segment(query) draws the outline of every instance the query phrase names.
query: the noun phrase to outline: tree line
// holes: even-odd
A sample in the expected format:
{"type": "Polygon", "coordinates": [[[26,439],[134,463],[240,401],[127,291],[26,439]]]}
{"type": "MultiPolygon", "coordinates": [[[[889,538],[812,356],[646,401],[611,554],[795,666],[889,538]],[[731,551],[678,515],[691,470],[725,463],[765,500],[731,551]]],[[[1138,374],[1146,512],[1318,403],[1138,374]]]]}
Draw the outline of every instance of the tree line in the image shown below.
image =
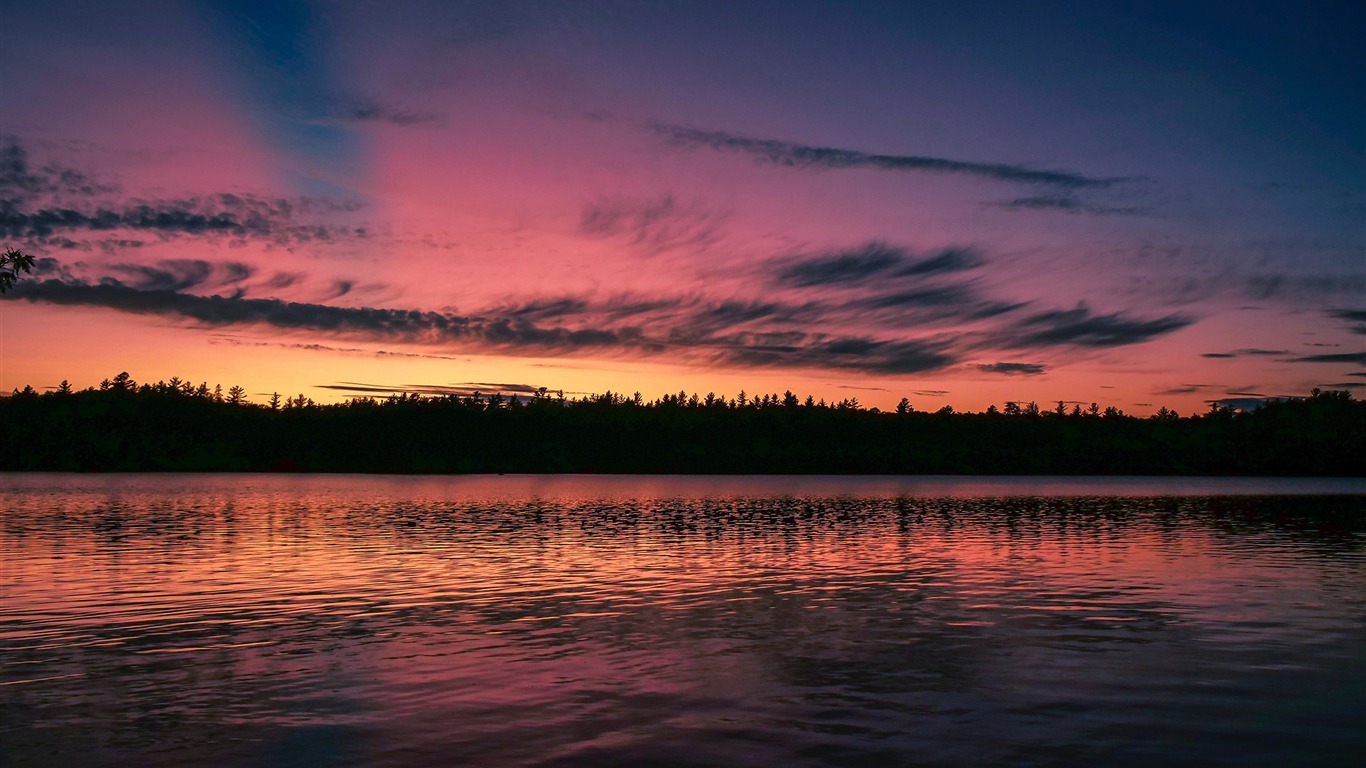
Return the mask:
{"type": "Polygon", "coordinates": [[[1245,412],[1215,405],[1204,414],[1183,416],[1164,408],[1149,417],[1131,416],[1115,408],[1009,403],[977,413],[915,410],[905,398],[893,412],[863,407],[854,397],[831,403],[787,393],[727,397],[678,393],[652,400],[611,392],[572,398],[543,389],[525,394],[486,393],[357,397],[335,404],[319,404],[302,394],[252,403],[240,385],[227,388],[177,379],[140,384],[124,372],[79,392],[66,381],[49,393],[26,387],[0,399],[0,470],[141,471],[286,471],[417,473],[528,472],[928,474],[1129,474],[1366,476],[1366,405],[1344,391],[1319,391],[1245,412]]]}

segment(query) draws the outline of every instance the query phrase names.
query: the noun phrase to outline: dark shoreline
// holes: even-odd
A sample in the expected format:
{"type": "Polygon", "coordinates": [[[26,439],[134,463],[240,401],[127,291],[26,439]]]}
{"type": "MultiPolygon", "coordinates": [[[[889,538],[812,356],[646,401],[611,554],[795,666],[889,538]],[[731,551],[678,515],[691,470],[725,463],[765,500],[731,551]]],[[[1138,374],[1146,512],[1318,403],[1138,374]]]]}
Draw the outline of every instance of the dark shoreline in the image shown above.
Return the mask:
{"type": "Polygon", "coordinates": [[[15,395],[0,400],[0,471],[161,472],[285,472],[435,475],[498,474],[861,475],[1366,477],[1366,405],[1344,392],[1320,393],[1242,413],[1219,407],[1199,416],[1132,417],[1118,412],[1086,413],[1015,408],[1002,413],[882,412],[854,407],[796,405],[765,397],[762,405],[719,401],[709,405],[676,398],[646,404],[610,395],[570,402],[547,397],[518,402],[494,398],[397,398],[319,405],[304,401],[278,409],[145,386],[139,389],[15,395]]]}

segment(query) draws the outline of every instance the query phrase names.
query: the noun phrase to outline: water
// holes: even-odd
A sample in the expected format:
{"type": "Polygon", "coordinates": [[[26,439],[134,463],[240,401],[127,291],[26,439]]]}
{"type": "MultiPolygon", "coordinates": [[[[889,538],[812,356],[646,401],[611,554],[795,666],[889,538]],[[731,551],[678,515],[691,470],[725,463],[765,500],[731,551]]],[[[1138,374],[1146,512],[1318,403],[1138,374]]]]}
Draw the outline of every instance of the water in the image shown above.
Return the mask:
{"type": "Polygon", "coordinates": [[[1093,478],[846,478],[159,476],[4,475],[0,495],[0,765],[26,766],[819,765],[1348,765],[1366,751],[1366,488],[1362,481],[1093,478]]]}

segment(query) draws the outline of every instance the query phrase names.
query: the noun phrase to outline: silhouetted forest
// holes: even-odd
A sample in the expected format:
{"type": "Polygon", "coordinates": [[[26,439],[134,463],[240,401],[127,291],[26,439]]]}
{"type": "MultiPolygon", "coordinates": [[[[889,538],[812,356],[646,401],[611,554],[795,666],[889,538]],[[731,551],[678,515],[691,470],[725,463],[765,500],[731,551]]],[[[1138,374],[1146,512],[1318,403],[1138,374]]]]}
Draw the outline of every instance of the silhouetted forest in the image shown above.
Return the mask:
{"type": "Polygon", "coordinates": [[[364,397],[322,406],[301,395],[251,404],[241,387],[222,388],[176,380],[140,385],[124,372],[94,388],[75,392],[68,384],[43,394],[28,387],[0,400],[0,470],[151,471],[281,471],[427,473],[508,472],[938,474],[1136,474],[1366,476],[1366,405],[1344,391],[1319,391],[1245,412],[1214,405],[1208,413],[1183,417],[1164,408],[1151,417],[1133,417],[1113,408],[1008,403],[981,413],[919,412],[904,399],[894,412],[862,408],[855,399],[828,404],[792,394],[724,397],[677,394],[651,401],[610,393],[571,399],[543,390],[526,397],[474,393],[468,395],[364,397]]]}

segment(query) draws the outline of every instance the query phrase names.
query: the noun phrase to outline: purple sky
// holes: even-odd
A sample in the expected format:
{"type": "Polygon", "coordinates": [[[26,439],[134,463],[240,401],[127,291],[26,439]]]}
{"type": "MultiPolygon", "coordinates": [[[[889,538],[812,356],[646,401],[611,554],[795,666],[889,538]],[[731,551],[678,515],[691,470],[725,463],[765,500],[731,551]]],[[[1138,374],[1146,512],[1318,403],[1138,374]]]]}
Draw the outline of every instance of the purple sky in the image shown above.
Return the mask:
{"type": "Polygon", "coordinates": [[[124,369],[141,379],[185,378],[335,399],[356,391],[461,388],[749,392],[794,391],[887,407],[906,395],[918,408],[980,408],[1008,400],[1095,401],[1142,413],[1164,404],[1189,413],[1212,401],[1366,387],[1366,10],[1359,3],[1061,4],[1042,10],[998,4],[702,3],[8,3],[2,9],[8,40],[0,54],[0,222],[4,242],[40,256],[40,270],[0,303],[0,388],[92,384],[124,369]]]}

